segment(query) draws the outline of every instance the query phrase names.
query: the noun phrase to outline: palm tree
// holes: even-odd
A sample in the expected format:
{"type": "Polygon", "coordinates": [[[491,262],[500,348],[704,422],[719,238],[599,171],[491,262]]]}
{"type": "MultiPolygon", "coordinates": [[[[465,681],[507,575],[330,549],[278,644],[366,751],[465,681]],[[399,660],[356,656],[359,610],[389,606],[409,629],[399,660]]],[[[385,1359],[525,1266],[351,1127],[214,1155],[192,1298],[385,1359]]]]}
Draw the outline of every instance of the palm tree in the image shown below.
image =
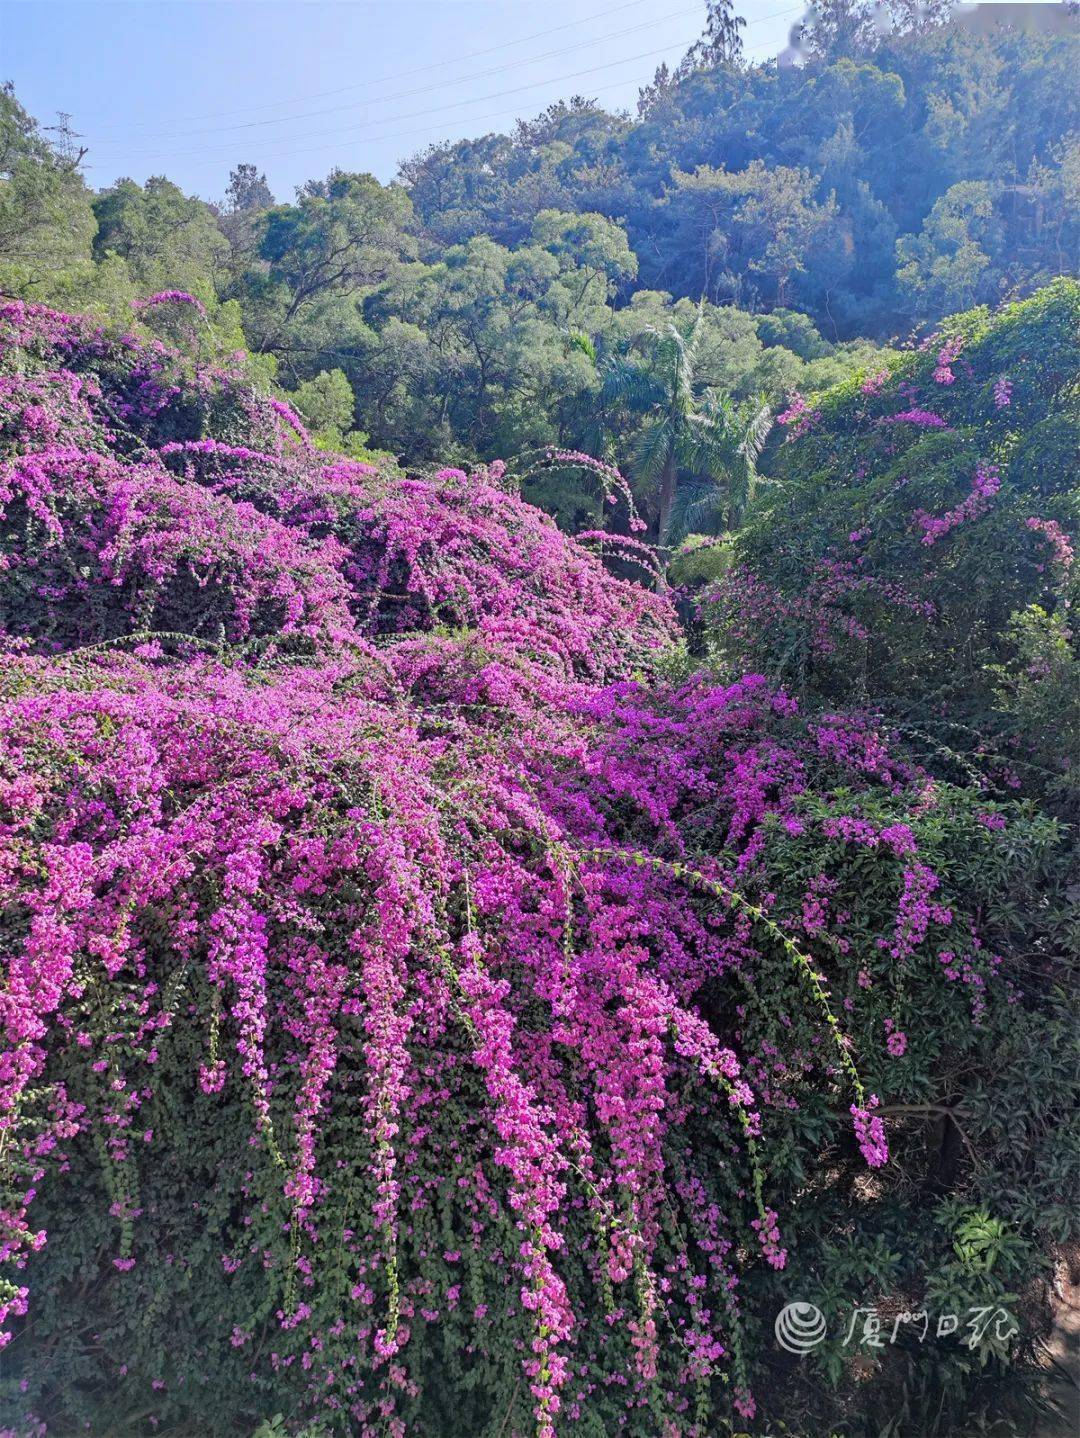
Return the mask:
{"type": "Polygon", "coordinates": [[[705,435],[701,457],[689,456],[685,476],[678,485],[667,528],[666,543],[675,546],[690,534],[718,535],[738,526],[761,480],[755,464],[773,424],[773,407],[760,397],[737,405],[728,394],[707,390],[695,419],[700,433],[705,435]]]}
{"type": "MultiPolygon", "coordinates": [[[[652,486],[656,494],[656,527],[660,546],[669,545],[682,480],[696,491],[696,501],[733,522],[748,502],[756,480],[755,460],[772,424],[770,406],[759,401],[737,406],[729,396],[708,390],[699,395],[694,371],[702,333],[701,309],[687,337],[673,324],[645,330],[635,341],[644,353],[614,357],[605,364],[602,395],[606,405],[620,405],[645,418],[633,449],[633,477],[652,486]]],[[[679,505],[684,533],[690,507],[679,505]]]]}

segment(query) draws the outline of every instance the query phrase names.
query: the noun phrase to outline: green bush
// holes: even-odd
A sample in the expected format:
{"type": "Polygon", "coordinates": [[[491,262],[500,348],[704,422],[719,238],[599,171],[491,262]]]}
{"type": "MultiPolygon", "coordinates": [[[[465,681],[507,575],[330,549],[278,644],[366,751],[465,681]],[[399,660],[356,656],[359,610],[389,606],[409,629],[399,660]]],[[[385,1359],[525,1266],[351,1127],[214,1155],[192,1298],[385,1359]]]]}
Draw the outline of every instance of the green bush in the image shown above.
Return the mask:
{"type": "Polygon", "coordinates": [[[1075,728],[1031,724],[1065,702],[1077,650],[1070,615],[1080,593],[1070,538],[1080,521],[1080,284],[1063,280],[995,314],[981,308],[952,318],[931,342],[886,369],[865,373],[827,393],[815,411],[796,402],[784,437],[762,463],[770,482],[736,544],[732,579],[714,590],[703,610],[716,659],[736,671],[756,666],[792,685],[810,703],[879,707],[897,722],[919,752],[958,779],[973,765],[1011,787],[1065,801],[1075,790],[1075,728]],[[1051,642],[1052,655],[1040,659],[1034,648],[1051,642]]]}

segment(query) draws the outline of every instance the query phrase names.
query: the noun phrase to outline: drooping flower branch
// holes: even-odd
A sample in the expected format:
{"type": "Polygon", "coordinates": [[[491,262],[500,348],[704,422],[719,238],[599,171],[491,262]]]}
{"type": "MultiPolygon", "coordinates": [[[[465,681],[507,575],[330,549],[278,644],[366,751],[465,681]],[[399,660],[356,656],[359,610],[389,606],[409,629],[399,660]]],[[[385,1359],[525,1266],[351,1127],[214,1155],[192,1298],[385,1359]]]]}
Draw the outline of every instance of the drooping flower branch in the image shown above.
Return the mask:
{"type": "MultiPolygon", "coordinates": [[[[859,904],[868,850],[890,900],[881,947],[864,960],[877,977],[921,964],[939,978],[938,930],[949,929],[950,961],[982,980],[987,964],[973,937],[966,948],[913,829],[836,808],[924,793],[871,716],[802,720],[792,697],[756,674],[728,683],[656,680],[678,628],[666,598],[619,578],[486,471],[411,479],[311,449],[293,419],[225,373],[189,375],[162,351],[41,310],[0,309],[1,414],[0,899],[9,927],[0,1004],[0,1257],[12,1264],[0,1315],[13,1333],[35,1292],[37,1194],[72,1171],[101,1176],[113,1245],[103,1262],[109,1283],[136,1286],[161,1245],[142,1193],[167,1154],[210,1126],[221,1168],[219,1283],[222,1351],[294,1385],[300,1406],[363,1430],[407,1431],[439,1331],[522,1379],[515,1424],[549,1438],[602,1398],[612,1422],[647,1409],[677,1428],[693,1405],[698,1434],[722,1411],[754,1412],[736,1299],[745,1270],[768,1275],[788,1262],[782,1199],[770,1187],[771,1124],[820,1088],[837,1118],[831,1140],[884,1163],[884,1123],[860,1079],[842,1018],[874,985],[846,994],[826,966],[847,951],[838,893],[859,904]],[[830,846],[831,873],[814,868],[788,907],[777,904],[768,865],[777,840],[830,846]],[[208,393],[227,417],[227,441],[197,432],[184,399],[208,393]],[[833,800],[816,815],[809,775],[826,771],[833,800]],[[782,995],[791,1036],[756,995],[782,995]]],[[[814,580],[819,609],[866,587],[858,564],[836,558],[814,580]]]]}

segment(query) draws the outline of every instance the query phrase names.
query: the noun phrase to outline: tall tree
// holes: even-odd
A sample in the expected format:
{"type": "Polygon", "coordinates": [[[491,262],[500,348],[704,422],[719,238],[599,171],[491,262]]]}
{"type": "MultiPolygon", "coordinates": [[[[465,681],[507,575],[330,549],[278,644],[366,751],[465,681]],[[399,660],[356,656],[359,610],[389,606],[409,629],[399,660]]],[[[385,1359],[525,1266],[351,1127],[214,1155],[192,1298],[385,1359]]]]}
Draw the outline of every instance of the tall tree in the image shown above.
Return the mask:
{"type": "Polygon", "coordinates": [[[891,26],[883,5],[874,6],[865,0],[814,0],[809,7],[804,25],[804,36],[812,54],[831,59],[848,58],[871,52],[880,35],[891,26]]]}
{"type": "Polygon", "coordinates": [[[680,75],[698,68],[720,66],[731,67],[741,62],[743,50],[741,32],[745,28],[746,20],[735,12],[733,0],[706,0],[706,24],[703,36],[690,47],[679,68],[680,75]]]}
{"type": "Polygon", "coordinates": [[[254,164],[240,163],[230,174],[230,180],[226,192],[225,207],[226,213],[245,213],[264,210],[273,206],[275,201],[265,176],[254,164]]]}
{"type": "Polygon", "coordinates": [[[1002,235],[995,208],[996,187],[980,180],[953,185],[934,205],[918,235],[903,235],[897,243],[898,283],[932,311],[939,314],[995,299],[1002,273],[993,261],[1000,251],[1002,235]]]}
{"type": "Polygon", "coordinates": [[[399,188],[382,186],[372,175],[337,171],[324,181],[307,183],[295,205],[278,207],[268,214],[260,252],[290,288],[291,298],[287,314],[289,319],[320,294],[334,290],[350,292],[381,281],[397,261],[415,255],[415,243],[409,232],[413,212],[407,196],[399,188]]]}
{"type": "Polygon", "coordinates": [[[151,176],[143,186],[126,177],[93,199],[98,228],[94,243],[95,258],[115,255],[124,261],[137,287],[145,290],[180,287],[210,299],[223,272],[229,249],[209,206],[196,197],[188,196],[164,176],[151,176]]]}
{"type": "Polygon", "coordinates": [[[95,226],[89,195],[78,169],[80,154],[55,147],[18,102],[10,85],[0,86],[0,279],[5,289],[33,295],[65,269],[89,261],[95,226]]]}
{"type": "Polygon", "coordinates": [[[787,304],[812,255],[817,265],[844,263],[834,200],[817,201],[813,176],[806,170],[754,161],[738,172],[704,165],[690,173],[675,169],[659,213],[665,224],[671,255],[681,264],[685,288],[714,300],[723,297],[745,303],[759,296],[768,304],[787,304]]]}
{"type": "Polygon", "coordinates": [[[276,202],[263,173],[253,164],[240,163],[231,173],[223,204],[217,210],[218,225],[228,241],[230,249],[228,268],[230,277],[229,288],[231,292],[244,272],[259,263],[259,248],[262,232],[262,217],[276,202]]]}
{"type": "Polygon", "coordinates": [[[322,181],[311,181],[300,190],[295,204],[278,206],[265,213],[258,253],[266,268],[264,273],[250,272],[237,289],[256,348],[288,357],[297,346],[308,346],[298,327],[312,321],[326,304],[339,305],[383,281],[400,263],[415,257],[414,214],[408,195],[400,186],[382,186],[372,175],[335,171],[322,181]]]}

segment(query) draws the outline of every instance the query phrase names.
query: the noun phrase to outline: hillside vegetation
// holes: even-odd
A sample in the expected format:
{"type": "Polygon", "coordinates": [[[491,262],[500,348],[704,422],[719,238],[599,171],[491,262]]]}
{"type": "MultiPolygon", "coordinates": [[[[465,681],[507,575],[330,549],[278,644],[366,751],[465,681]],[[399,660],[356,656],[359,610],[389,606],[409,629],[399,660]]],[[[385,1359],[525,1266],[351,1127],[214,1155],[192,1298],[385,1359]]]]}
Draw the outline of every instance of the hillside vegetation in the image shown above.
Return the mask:
{"type": "Polygon", "coordinates": [[[256,166],[239,165],[221,204],[186,196],[164,176],[89,191],[68,142],[52,143],[6,88],[0,101],[0,1438],[765,1438],[1017,1438],[1039,1431],[1056,1280],[1077,1252],[1076,885],[1080,391],[1075,35],[972,34],[938,6],[889,5],[891,28],[852,0],[825,0],[803,28],[798,65],[746,64],[732,6],[711,0],[701,41],[643,91],[636,119],[577,98],[504,135],[432,148],[404,164],[396,184],[337,170],[278,204],[256,166]],[[811,1342],[793,1350],[777,1317],[791,1303],[811,1342]]]}
{"type": "Polygon", "coordinates": [[[642,92],[637,117],[610,113],[580,95],[503,134],[433,146],[403,163],[395,184],[338,168],[278,201],[255,164],[238,163],[220,202],[185,195],[163,172],[141,184],[122,177],[96,194],[86,188],[70,147],[54,148],[10,93],[0,98],[0,288],[17,297],[124,318],[129,300],[177,287],[205,303],[226,347],[246,345],[289,392],[312,431],[363,459],[367,445],[417,464],[506,460],[551,443],[616,462],[638,483],[634,461],[653,401],[611,382],[671,324],[685,331],[704,301],[694,394],[745,402],[823,390],[868,363],[868,348],[901,340],[952,311],[1009,300],[1076,268],[1080,259],[1080,109],[1074,77],[1080,66],[1078,31],[1042,36],[999,27],[982,36],[947,22],[948,5],[889,5],[894,28],[883,37],[865,5],[827,0],[804,35],[804,64],[745,63],[730,3],[710,0],[703,40],[642,92]]]}

